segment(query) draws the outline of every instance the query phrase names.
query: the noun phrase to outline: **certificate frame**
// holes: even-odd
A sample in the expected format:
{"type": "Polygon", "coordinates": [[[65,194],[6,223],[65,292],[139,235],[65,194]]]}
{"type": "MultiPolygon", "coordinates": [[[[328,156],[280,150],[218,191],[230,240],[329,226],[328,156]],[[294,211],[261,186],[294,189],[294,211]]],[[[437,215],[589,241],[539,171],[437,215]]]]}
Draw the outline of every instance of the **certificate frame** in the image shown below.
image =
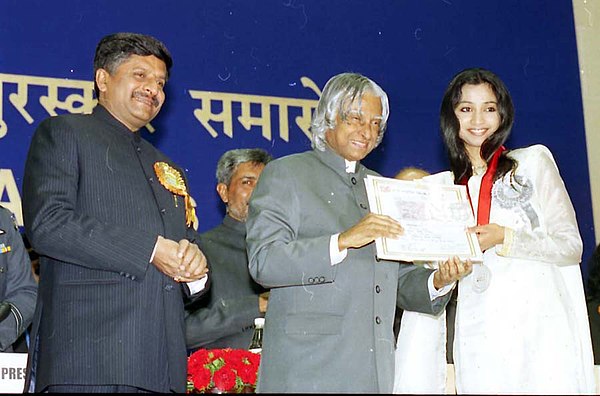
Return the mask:
{"type": "Polygon", "coordinates": [[[465,185],[443,184],[421,180],[410,181],[369,175],[364,179],[371,212],[389,216],[400,222],[405,233],[397,239],[381,237],[375,240],[377,257],[381,259],[418,262],[444,261],[453,256],[457,256],[462,260],[483,261],[483,257],[476,234],[467,231],[467,227],[476,225],[465,185]]]}

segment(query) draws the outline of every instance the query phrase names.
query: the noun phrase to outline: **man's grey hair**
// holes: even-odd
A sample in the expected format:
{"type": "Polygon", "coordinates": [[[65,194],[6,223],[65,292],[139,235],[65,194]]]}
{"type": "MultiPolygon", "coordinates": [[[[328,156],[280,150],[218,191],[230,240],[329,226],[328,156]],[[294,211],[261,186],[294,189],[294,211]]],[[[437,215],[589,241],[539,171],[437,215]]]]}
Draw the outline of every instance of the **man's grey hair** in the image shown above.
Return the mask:
{"type": "Polygon", "coordinates": [[[324,152],[327,144],[325,138],[325,133],[330,129],[335,129],[338,113],[343,121],[345,119],[352,103],[357,99],[360,110],[363,94],[368,93],[380,98],[382,106],[382,119],[376,145],[379,145],[383,138],[387,126],[387,122],[389,115],[389,101],[386,93],[380,86],[370,79],[358,73],[342,73],[333,77],[326,83],[312,118],[310,130],[312,135],[312,147],[324,152]]]}
{"type": "Polygon", "coordinates": [[[228,186],[231,181],[232,176],[235,172],[238,166],[243,163],[250,162],[256,164],[263,164],[265,165],[273,159],[269,153],[262,149],[255,148],[251,149],[238,149],[230,150],[224,153],[219,160],[217,165],[216,176],[218,183],[222,183],[228,186]]]}

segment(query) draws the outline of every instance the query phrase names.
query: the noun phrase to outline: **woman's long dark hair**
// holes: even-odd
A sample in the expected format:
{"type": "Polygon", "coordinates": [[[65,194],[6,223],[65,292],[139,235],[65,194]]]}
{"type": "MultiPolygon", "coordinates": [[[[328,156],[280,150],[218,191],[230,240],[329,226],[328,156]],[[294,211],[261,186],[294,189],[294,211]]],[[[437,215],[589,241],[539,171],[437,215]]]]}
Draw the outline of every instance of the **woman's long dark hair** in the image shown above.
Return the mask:
{"type": "MultiPolygon", "coordinates": [[[[461,99],[463,85],[471,85],[488,84],[496,96],[498,110],[500,117],[500,124],[498,130],[487,139],[481,146],[481,155],[488,165],[495,151],[505,143],[510,134],[514,118],[514,109],[510,93],[500,78],[490,71],[479,68],[470,68],[460,72],[451,81],[444,94],[440,110],[440,127],[450,164],[456,183],[463,179],[472,176],[472,164],[470,160],[464,143],[459,136],[460,123],[455,113],[455,109],[461,99]]],[[[498,165],[493,180],[495,181],[516,168],[517,162],[507,156],[506,150],[499,158],[498,165]]]]}

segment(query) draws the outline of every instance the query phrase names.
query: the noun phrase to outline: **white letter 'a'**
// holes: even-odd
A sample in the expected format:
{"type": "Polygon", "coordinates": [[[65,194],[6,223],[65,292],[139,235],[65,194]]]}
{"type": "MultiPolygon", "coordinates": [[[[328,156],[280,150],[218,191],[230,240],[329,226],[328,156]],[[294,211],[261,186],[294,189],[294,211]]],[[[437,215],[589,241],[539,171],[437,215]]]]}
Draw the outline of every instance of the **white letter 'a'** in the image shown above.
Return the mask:
{"type": "Polygon", "coordinates": [[[0,169],[0,200],[5,196],[5,190],[8,201],[1,201],[0,204],[15,214],[19,226],[23,226],[22,209],[21,197],[11,169],[0,169]]]}

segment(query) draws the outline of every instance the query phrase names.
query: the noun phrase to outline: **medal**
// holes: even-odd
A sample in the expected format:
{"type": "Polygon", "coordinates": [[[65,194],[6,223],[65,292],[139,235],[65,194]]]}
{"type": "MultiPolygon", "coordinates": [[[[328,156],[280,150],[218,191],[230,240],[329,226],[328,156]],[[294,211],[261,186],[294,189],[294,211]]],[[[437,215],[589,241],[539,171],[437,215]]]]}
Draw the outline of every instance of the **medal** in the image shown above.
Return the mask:
{"type": "Polygon", "coordinates": [[[481,263],[473,263],[473,280],[472,287],[475,292],[479,293],[483,293],[489,287],[491,278],[491,272],[489,268],[481,263]]]}
{"type": "Polygon", "coordinates": [[[195,209],[192,203],[192,199],[188,193],[186,187],[184,180],[180,172],[166,162],[156,162],[154,165],[155,172],[161,184],[170,192],[174,194],[175,205],[177,206],[177,195],[184,197],[186,224],[189,227],[198,221],[195,213],[195,209]]]}
{"type": "MultiPolygon", "coordinates": [[[[504,146],[500,146],[494,153],[490,160],[484,175],[483,174],[478,200],[477,221],[477,225],[484,225],[489,224],[489,219],[490,215],[494,177],[496,171],[499,158],[506,149],[504,146]]],[[[478,293],[483,293],[489,286],[492,273],[490,269],[483,262],[474,264],[472,274],[473,278],[473,282],[472,286],[474,291],[478,293]]],[[[471,204],[471,208],[473,208],[470,193],[469,195],[468,179],[465,177],[458,183],[465,185],[467,190],[467,195],[471,204]]]]}

